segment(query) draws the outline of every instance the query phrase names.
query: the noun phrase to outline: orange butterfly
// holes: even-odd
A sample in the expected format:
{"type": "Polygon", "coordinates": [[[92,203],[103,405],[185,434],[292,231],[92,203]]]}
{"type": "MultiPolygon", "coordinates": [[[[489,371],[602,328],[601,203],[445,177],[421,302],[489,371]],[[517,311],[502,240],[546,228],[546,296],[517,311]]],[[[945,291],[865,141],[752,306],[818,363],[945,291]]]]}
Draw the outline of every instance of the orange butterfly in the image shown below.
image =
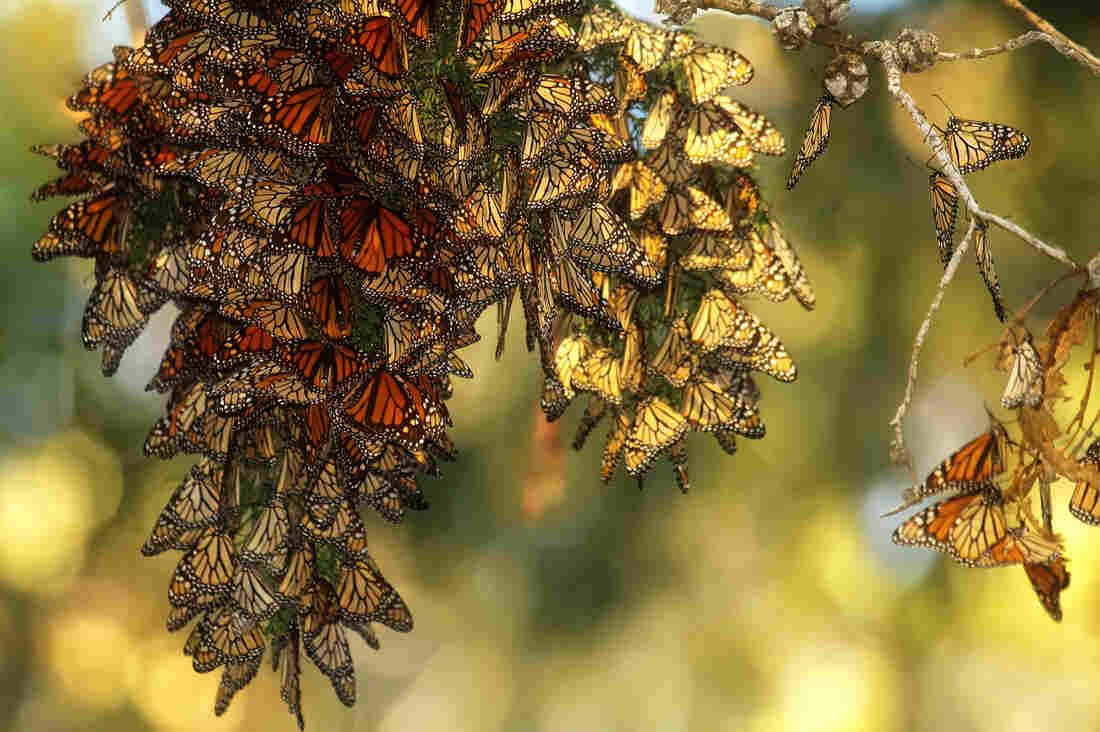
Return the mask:
{"type": "Polygon", "coordinates": [[[424,424],[427,417],[422,391],[414,384],[398,374],[379,369],[344,399],[344,413],[357,426],[372,434],[379,433],[389,439],[396,439],[402,444],[415,449],[422,443],[424,435],[424,424]]]}
{"type": "Polygon", "coordinates": [[[988,482],[975,490],[934,505],[909,518],[893,534],[893,541],[900,545],[915,545],[927,547],[948,554],[961,563],[971,567],[992,565],[983,562],[983,557],[1006,536],[1007,530],[1001,492],[988,482]]]}
{"type": "Polygon", "coordinates": [[[1068,587],[1070,582],[1070,574],[1066,568],[1064,558],[1059,557],[1052,562],[1046,564],[1036,563],[1024,563],[1025,571],[1041,604],[1051,617],[1057,622],[1062,619],[1062,611],[1060,605],[1060,593],[1068,587]]]}
{"type": "Polygon", "coordinates": [[[982,434],[965,444],[937,466],[928,476],[923,486],[915,487],[907,490],[906,499],[913,502],[947,490],[960,491],[971,491],[982,487],[989,479],[1005,470],[1002,454],[1003,444],[1007,439],[1007,435],[1002,425],[996,424],[987,432],[982,434]]]}

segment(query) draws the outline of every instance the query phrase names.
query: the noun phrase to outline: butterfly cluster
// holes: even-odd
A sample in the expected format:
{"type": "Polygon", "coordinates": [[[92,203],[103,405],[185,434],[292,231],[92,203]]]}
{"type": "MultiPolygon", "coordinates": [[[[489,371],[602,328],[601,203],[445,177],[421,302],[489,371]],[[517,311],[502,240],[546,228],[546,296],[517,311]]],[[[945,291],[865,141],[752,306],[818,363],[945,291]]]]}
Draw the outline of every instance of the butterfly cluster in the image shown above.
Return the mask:
{"type": "Polygon", "coordinates": [[[611,184],[612,194],[598,216],[588,212],[578,223],[621,248],[637,240],[645,253],[647,268],[609,268],[597,278],[602,297],[610,306],[611,323],[598,319],[573,323],[556,348],[546,375],[543,408],[551,419],[557,418],[581,391],[590,399],[573,444],[579,450],[600,420],[609,419],[601,473],[606,482],[622,461],[628,474],[641,479],[661,456],[667,457],[682,490],[689,488],[685,437],[690,432],[712,433],[725,452],[734,453],[737,437],[761,438],[765,430],[759,411],[760,393],[753,374],[761,372],[783,382],[796,379],[796,366],[777,335],[748,310],[748,298],[757,294],[778,302],[793,294],[808,309],[816,299],[799,259],[763,203],[759,189],[747,171],[757,154],[782,155],[785,141],[768,119],[722,92],[727,86],[747,83],[754,73],[747,60],[732,50],[701,47],[684,34],[653,28],[599,7],[583,17],[580,33],[581,49],[607,49],[621,106],[605,116],[607,128],[635,141],[639,156],[618,166],[611,184]]]}
{"type": "Polygon", "coordinates": [[[525,316],[528,349],[538,351],[547,375],[546,408],[556,418],[578,390],[594,394],[584,430],[606,413],[613,416],[605,479],[623,454],[629,472],[641,476],[661,453],[669,455],[686,487],[684,434],[708,430],[732,453],[735,435],[762,437],[753,371],[793,381],[796,367],[777,337],[746,308],[745,295],[815,302],[803,269],[745,169],[757,154],[782,155],[785,141],[764,117],[722,93],[752,79],[752,65],[738,53],[569,0],[168,0],[169,13],[151,28],[141,48],[116,47],[113,61],[90,72],[68,106],[85,117],[80,144],[36,148],[57,161],[64,174],[34,195],[81,197],[56,215],[32,252],[39,261],[72,255],[94,260],[95,282],[82,319],[84,345],[102,349],[103,373],[110,375],[153,313],[170,302],[178,311],[165,355],[147,388],[167,395],[166,412],[146,437],[145,453],[167,459],[185,453],[199,459],[168,501],[142,551],[183,553],[169,585],[169,630],[193,626],[184,648],[199,673],[223,669],[214,709],[220,714],[257,673],[269,644],[288,708],[302,726],[299,679],[302,653],[328,678],[342,703],[355,703],[356,685],[348,632],[378,648],[377,625],[408,632],[413,616],[369,554],[363,512],[372,510],[393,523],[428,505],[416,479],[455,457],[448,407],[452,377],[474,375],[456,352],[479,339],[474,322],[493,303],[504,316],[518,293],[525,316]]]}
{"type": "MultiPolygon", "coordinates": [[[[1060,595],[1069,585],[1070,575],[1061,538],[1055,533],[1051,486],[1061,477],[1075,484],[1068,506],[1069,514],[1087,524],[1100,526],[1100,440],[1092,439],[1079,459],[1074,458],[1093,432],[1083,419],[1088,406],[1089,393],[1083,395],[1078,416],[1065,425],[1058,424],[1053,406],[1065,398],[1063,369],[1069,361],[1071,349],[1096,327],[1097,290],[1081,291],[1047,326],[1045,341],[1037,343],[1026,329],[1011,329],[998,354],[996,366],[1009,372],[1000,406],[1015,411],[1015,426],[993,419],[991,429],[966,443],[935,467],[923,482],[905,492],[906,507],[946,492],[950,496],[916,513],[897,528],[892,537],[897,544],[921,546],[943,552],[968,568],[1022,565],[1045,611],[1056,621],[1062,618],[1060,595]],[[1040,497],[1040,516],[1035,516],[1032,494],[1040,497]]],[[[1095,368],[1095,345],[1087,369],[1095,368]]]]}

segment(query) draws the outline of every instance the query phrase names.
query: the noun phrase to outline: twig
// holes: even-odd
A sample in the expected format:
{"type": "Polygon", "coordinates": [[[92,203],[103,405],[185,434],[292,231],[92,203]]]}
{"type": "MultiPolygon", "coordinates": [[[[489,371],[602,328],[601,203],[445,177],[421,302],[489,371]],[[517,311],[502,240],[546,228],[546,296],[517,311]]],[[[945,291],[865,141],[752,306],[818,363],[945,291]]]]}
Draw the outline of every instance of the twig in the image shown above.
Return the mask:
{"type": "Polygon", "coordinates": [[[1083,57],[1083,62],[1095,70],[1100,70],[1100,60],[1090,52],[1087,48],[1076,43],[1043,18],[1032,11],[1017,0],[1001,0],[1004,5],[1020,12],[1028,22],[1039,30],[1054,37],[1070,47],[1083,57]]]}
{"type": "Polygon", "coordinates": [[[947,62],[962,60],[970,60],[984,58],[1006,52],[1011,52],[1038,42],[1046,43],[1065,56],[1074,60],[1086,67],[1096,75],[1100,75],[1100,62],[1096,62],[1087,51],[1070,42],[1064,41],[1047,33],[1036,31],[1031,31],[993,47],[984,49],[975,49],[965,52],[939,52],[936,60],[947,62]]]}
{"type": "Polygon", "coordinates": [[[904,396],[890,425],[894,428],[895,434],[893,448],[895,461],[907,466],[911,474],[915,475],[910,456],[905,448],[903,430],[905,417],[911,404],[917,377],[920,353],[935,316],[941,304],[947,287],[952,280],[967,249],[976,229],[976,220],[971,219],[968,230],[954,253],[945,270],[935,295],[924,320],[919,329],[915,340],[909,365],[907,382],[904,396]]]}
{"type": "Polygon", "coordinates": [[[1026,317],[1035,306],[1056,286],[1067,280],[1087,274],[1086,272],[1075,270],[1063,274],[1049,282],[1019,310],[1014,313],[1011,321],[1006,326],[999,341],[989,344],[970,354],[963,361],[963,366],[968,366],[975,360],[984,354],[1003,343],[1013,327],[1023,326],[1026,317]]]}
{"type": "Polygon", "coordinates": [[[1034,236],[1018,225],[1011,221],[1000,216],[987,212],[975,207],[971,213],[989,223],[994,224],[1003,229],[1012,233],[1042,253],[1067,265],[1077,271],[1087,271],[1074,260],[1062,249],[1051,245],[1034,236]]]}

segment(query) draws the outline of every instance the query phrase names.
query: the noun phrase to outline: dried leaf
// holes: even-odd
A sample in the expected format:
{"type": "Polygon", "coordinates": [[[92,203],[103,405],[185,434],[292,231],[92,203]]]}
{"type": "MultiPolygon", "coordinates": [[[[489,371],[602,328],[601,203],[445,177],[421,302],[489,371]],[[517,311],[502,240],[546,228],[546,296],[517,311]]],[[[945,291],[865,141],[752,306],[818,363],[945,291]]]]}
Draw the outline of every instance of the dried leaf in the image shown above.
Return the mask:
{"type": "Polygon", "coordinates": [[[1073,301],[1062,308],[1048,326],[1046,333],[1051,345],[1044,352],[1048,377],[1052,372],[1059,371],[1069,359],[1069,352],[1072,347],[1084,343],[1089,328],[1095,318],[1097,305],[1100,300],[1100,290],[1079,291],[1073,301]]]}

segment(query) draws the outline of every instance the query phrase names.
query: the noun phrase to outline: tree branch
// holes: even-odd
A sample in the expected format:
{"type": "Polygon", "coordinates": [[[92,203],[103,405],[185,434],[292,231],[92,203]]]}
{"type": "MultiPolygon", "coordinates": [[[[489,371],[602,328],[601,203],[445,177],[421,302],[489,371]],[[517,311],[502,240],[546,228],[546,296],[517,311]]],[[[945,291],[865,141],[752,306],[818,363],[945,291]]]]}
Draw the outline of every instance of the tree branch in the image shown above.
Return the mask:
{"type": "Polygon", "coordinates": [[[1032,11],[1017,0],[1001,0],[1004,5],[1021,13],[1028,22],[1039,30],[1059,40],[1064,44],[1068,46],[1081,57],[1081,62],[1093,69],[1095,73],[1100,73],[1100,60],[1085,47],[1076,43],[1043,18],[1032,11]]]}
{"type": "Polygon", "coordinates": [[[1071,42],[1067,43],[1058,38],[1047,33],[1036,31],[1032,31],[1009,40],[997,46],[985,49],[975,49],[965,52],[939,52],[936,57],[938,61],[948,62],[960,60],[970,60],[983,58],[1006,52],[1011,52],[1038,42],[1046,43],[1065,56],[1074,60],[1086,67],[1094,74],[1100,75],[1100,63],[1085,50],[1071,42]]]}
{"type": "Polygon", "coordinates": [[[971,218],[967,233],[956,249],[943,274],[935,296],[919,329],[913,347],[909,365],[907,382],[904,396],[890,424],[894,429],[895,434],[892,446],[892,456],[896,463],[905,465],[915,477],[915,472],[904,441],[904,419],[911,405],[917,377],[920,353],[935,316],[941,304],[947,287],[954,277],[976,229],[976,219],[971,218]]]}

